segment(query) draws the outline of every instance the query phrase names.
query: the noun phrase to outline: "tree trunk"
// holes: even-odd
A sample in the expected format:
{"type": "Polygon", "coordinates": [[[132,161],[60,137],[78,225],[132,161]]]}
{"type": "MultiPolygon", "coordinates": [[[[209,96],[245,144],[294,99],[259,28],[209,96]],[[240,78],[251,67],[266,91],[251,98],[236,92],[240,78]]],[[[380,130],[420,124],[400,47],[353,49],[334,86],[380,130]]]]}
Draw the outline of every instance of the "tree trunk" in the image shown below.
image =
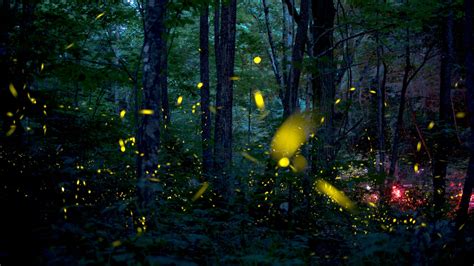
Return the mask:
{"type": "Polygon", "coordinates": [[[466,222],[468,217],[468,212],[470,200],[474,183],[474,57],[473,44],[474,46],[473,37],[474,32],[473,29],[473,10],[474,6],[472,0],[464,0],[465,18],[464,41],[464,46],[466,50],[465,63],[466,78],[467,98],[469,118],[471,133],[469,146],[470,152],[470,158],[467,172],[464,184],[463,191],[457,215],[457,226],[458,228],[466,222]]]}
{"type": "Polygon", "coordinates": [[[282,101],[283,99],[283,93],[285,86],[285,81],[283,76],[281,70],[277,54],[270,23],[269,18],[269,8],[267,5],[266,0],[262,0],[264,11],[265,25],[266,27],[268,40],[270,48],[270,58],[275,78],[279,86],[279,96],[282,101]]]}
{"type": "Polygon", "coordinates": [[[383,71],[384,71],[382,81],[380,79],[381,57],[381,47],[379,43],[379,32],[376,36],[377,42],[377,73],[376,77],[377,87],[378,88],[377,93],[377,119],[378,153],[378,162],[377,169],[379,173],[384,173],[385,169],[384,165],[385,157],[385,91],[386,73],[386,69],[384,66],[383,71]]]}
{"type": "Polygon", "coordinates": [[[232,153],[232,121],[234,66],[235,50],[236,18],[236,10],[237,4],[236,0],[230,0],[220,5],[219,35],[216,54],[217,66],[216,112],[214,151],[214,168],[215,172],[218,176],[216,187],[220,194],[227,200],[232,197],[234,183],[231,175],[232,153]]]}
{"type": "Polygon", "coordinates": [[[162,108],[163,123],[166,129],[168,125],[169,125],[171,120],[170,113],[169,101],[168,92],[168,61],[167,44],[166,35],[162,35],[162,40],[163,50],[160,52],[162,53],[161,58],[161,75],[160,85],[161,89],[162,107],[162,108]]]}
{"type": "Polygon", "coordinates": [[[14,118],[7,115],[8,111],[15,110],[12,105],[15,101],[14,97],[9,91],[9,84],[13,82],[12,78],[13,74],[10,68],[10,43],[9,32],[11,32],[14,21],[13,13],[10,8],[10,1],[6,0],[2,2],[0,8],[0,17],[2,17],[2,23],[0,23],[0,70],[2,74],[0,80],[0,94],[5,96],[0,98],[0,108],[1,114],[0,114],[2,125],[2,134],[4,134],[10,130],[10,126],[14,124],[14,118]]]}
{"type": "MultiPolygon", "coordinates": [[[[312,50],[313,55],[322,57],[315,58],[316,62],[317,70],[312,79],[313,95],[313,110],[320,110],[321,114],[324,118],[324,123],[321,129],[318,133],[321,145],[317,152],[318,156],[314,156],[314,166],[319,164],[328,169],[335,155],[333,146],[334,132],[334,123],[333,119],[334,109],[335,87],[334,80],[335,80],[334,59],[333,50],[331,50],[333,39],[333,30],[336,11],[332,0],[313,0],[312,4],[313,26],[311,30],[314,39],[312,50]]],[[[315,166],[313,172],[317,169],[315,166]]]]}
{"type": "Polygon", "coordinates": [[[291,67],[291,57],[290,50],[293,45],[294,33],[294,22],[290,14],[289,8],[282,1],[282,16],[283,20],[282,22],[283,26],[282,33],[282,41],[283,55],[281,60],[282,72],[282,78],[285,86],[282,91],[280,96],[283,106],[285,106],[285,95],[286,87],[288,83],[288,78],[289,74],[288,72],[291,67]]]}
{"type": "Polygon", "coordinates": [[[209,7],[206,3],[206,6],[202,8],[200,19],[200,81],[204,85],[200,88],[201,104],[201,128],[202,148],[203,176],[208,177],[212,164],[212,152],[210,144],[211,138],[211,120],[209,106],[210,102],[209,81],[209,7]]]}
{"type": "Polygon", "coordinates": [[[411,55],[409,39],[410,40],[409,28],[406,29],[405,59],[405,63],[404,74],[402,83],[402,87],[400,97],[400,101],[396,123],[392,146],[392,153],[389,172],[389,182],[393,177],[394,173],[395,175],[396,166],[398,162],[398,151],[400,138],[400,134],[403,124],[403,120],[406,102],[406,93],[408,88],[410,77],[409,79],[409,75],[411,68],[411,60],[410,53],[411,55]]]}
{"type": "Polygon", "coordinates": [[[155,1],[147,1],[145,9],[145,29],[143,57],[143,91],[144,95],[142,105],[143,109],[149,109],[153,111],[153,115],[144,115],[141,122],[138,134],[138,148],[139,152],[138,173],[138,192],[139,200],[142,205],[147,205],[152,199],[153,192],[147,182],[147,179],[155,176],[154,172],[159,159],[160,141],[160,133],[162,110],[162,90],[161,83],[163,79],[163,55],[166,54],[166,45],[163,39],[165,32],[165,19],[167,0],[159,0],[155,1]]]}
{"type": "MultiPolygon", "coordinates": [[[[453,61],[453,12],[451,6],[448,14],[444,21],[442,36],[441,38],[442,42],[441,46],[440,97],[438,132],[439,136],[437,142],[437,146],[434,150],[433,165],[433,201],[435,213],[437,216],[442,213],[445,201],[445,179],[447,171],[447,161],[450,150],[451,141],[450,132],[453,126],[451,94],[451,88],[453,61]]],[[[450,6],[451,0],[450,2],[446,4],[450,6]]]]}
{"type": "MultiPolygon", "coordinates": [[[[295,40],[292,50],[291,67],[290,67],[286,91],[285,90],[284,113],[284,117],[288,117],[290,114],[299,109],[298,98],[298,90],[300,78],[303,66],[303,60],[305,47],[307,40],[307,34],[309,18],[309,0],[301,0],[300,13],[298,17],[297,24],[297,30],[295,40]]],[[[295,17],[296,14],[292,15],[295,17]]]]}

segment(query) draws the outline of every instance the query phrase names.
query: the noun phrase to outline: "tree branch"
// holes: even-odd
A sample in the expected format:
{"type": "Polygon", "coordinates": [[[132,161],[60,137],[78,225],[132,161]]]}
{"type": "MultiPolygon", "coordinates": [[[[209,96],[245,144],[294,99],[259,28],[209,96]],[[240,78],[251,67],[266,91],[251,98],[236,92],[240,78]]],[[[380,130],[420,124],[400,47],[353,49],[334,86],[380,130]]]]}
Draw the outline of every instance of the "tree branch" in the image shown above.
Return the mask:
{"type": "Polygon", "coordinates": [[[291,2],[291,0],[282,0],[287,5],[289,12],[289,13],[294,19],[297,24],[299,24],[301,19],[300,20],[300,15],[298,13],[296,9],[291,2]]]}

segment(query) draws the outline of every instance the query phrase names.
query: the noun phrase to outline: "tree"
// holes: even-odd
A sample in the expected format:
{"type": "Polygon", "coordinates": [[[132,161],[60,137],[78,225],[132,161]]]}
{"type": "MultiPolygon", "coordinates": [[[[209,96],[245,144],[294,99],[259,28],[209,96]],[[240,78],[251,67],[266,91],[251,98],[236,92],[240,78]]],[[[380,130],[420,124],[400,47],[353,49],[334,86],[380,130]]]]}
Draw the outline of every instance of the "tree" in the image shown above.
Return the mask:
{"type": "Polygon", "coordinates": [[[439,118],[437,147],[435,149],[433,161],[433,203],[436,214],[439,215],[445,202],[445,180],[447,169],[447,161],[450,150],[451,142],[452,138],[450,137],[454,122],[453,119],[451,95],[453,60],[454,54],[453,49],[454,41],[453,30],[454,19],[452,1],[447,1],[446,6],[448,9],[448,13],[443,19],[442,23],[441,50],[440,75],[440,87],[439,118]]]}
{"type": "Polygon", "coordinates": [[[473,1],[465,0],[464,3],[465,20],[464,33],[464,48],[466,49],[465,62],[466,81],[468,110],[469,116],[469,122],[471,131],[469,147],[470,157],[468,165],[468,168],[465,179],[461,199],[457,213],[457,227],[459,228],[467,221],[468,215],[469,204],[474,184],[474,57],[473,44],[474,46],[473,37],[473,10],[474,8],[473,1]]]}
{"type": "Polygon", "coordinates": [[[333,43],[333,36],[334,20],[336,11],[332,0],[312,0],[312,7],[313,22],[311,30],[313,37],[313,41],[312,52],[315,57],[316,63],[316,74],[314,74],[312,79],[313,95],[313,110],[320,109],[321,114],[324,118],[324,123],[319,134],[322,147],[317,153],[319,161],[323,165],[327,167],[334,158],[333,140],[334,129],[333,128],[334,124],[333,117],[334,112],[335,82],[334,56],[332,47],[333,43]]]}
{"type": "Polygon", "coordinates": [[[299,109],[298,98],[298,93],[300,78],[303,67],[304,52],[307,41],[307,34],[309,19],[309,0],[302,0],[300,6],[300,13],[298,13],[290,0],[285,0],[291,15],[292,15],[297,24],[296,36],[292,50],[291,64],[288,77],[287,86],[284,97],[284,117],[288,116],[295,111],[299,109]]]}
{"type": "Polygon", "coordinates": [[[204,176],[208,175],[212,166],[212,152],[210,143],[211,139],[211,120],[210,109],[209,74],[209,6],[206,2],[201,9],[200,22],[200,84],[197,86],[200,86],[201,106],[201,129],[202,149],[203,171],[204,176]]]}
{"type": "Polygon", "coordinates": [[[147,183],[149,178],[155,176],[155,172],[156,166],[159,160],[160,140],[160,130],[162,122],[161,118],[162,110],[162,86],[164,71],[162,70],[164,57],[166,53],[166,42],[164,41],[165,25],[165,19],[167,0],[159,0],[155,1],[148,1],[145,7],[145,11],[143,61],[143,93],[144,93],[142,106],[145,111],[138,133],[138,147],[139,151],[138,174],[138,191],[140,200],[142,204],[146,204],[151,200],[152,192],[147,183]]]}
{"type": "Polygon", "coordinates": [[[232,195],[233,191],[233,181],[231,175],[232,153],[232,120],[233,98],[234,63],[235,53],[236,23],[237,0],[230,0],[228,1],[218,2],[215,8],[219,10],[215,18],[215,22],[216,72],[217,76],[216,93],[216,109],[214,139],[214,170],[218,177],[216,185],[218,190],[225,199],[229,199],[232,195]]]}

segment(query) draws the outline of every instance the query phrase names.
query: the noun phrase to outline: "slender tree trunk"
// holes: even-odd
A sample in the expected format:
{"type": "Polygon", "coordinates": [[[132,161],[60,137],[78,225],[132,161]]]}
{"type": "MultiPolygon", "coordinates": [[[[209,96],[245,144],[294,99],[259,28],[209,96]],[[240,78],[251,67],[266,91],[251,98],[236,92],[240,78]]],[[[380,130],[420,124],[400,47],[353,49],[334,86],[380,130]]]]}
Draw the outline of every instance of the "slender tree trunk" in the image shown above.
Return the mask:
{"type": "Polygon", "coordinates": [[[231,198],[233,194],[234,181],[231,175],[232,153],[232,119],[234,70],[235,48],[236,20],[236,10],[237,4],[236,0],[230,0],[221,4],[220,9],[219,35],[216,55],[217,65],[217,78],[216,103],[216,113],[214,145],[214,168],[215,172],[218,176],[216,187],[220,194],[227,200],[231,198]]]}
{"type": "Polygon", "coordinates": [[[464,184],[463,191],[457,214],[457,228],[467,222],[469,205],[474,185],[474,56],[473,45],[474,47],[473,36],[474,33],[473,28],[473,12],[474,6],[472,0],[464,0],[465,17],[464,40],[464,48],[466,49],[465,64],[466,78],[467,98],[469,118],[471,133],[469,146],[470,152],[470,158],[464,184]]]}
{"type": "Polygon", "coordinates": [[[282,74],[274,41],[270,23],[269,18],[269,8],[267,5],[266,0],[262,0],[264,11],[265,24],[266,26],[268,40],[270,48],[270,58],[275,78],[280,87],[279,92],[279,96],[283,101],[283,93],[285,86],[285,82],[284,78],[282,74]]]}
{"type": "Polygon", "coordinates": [[[203,176],[208,176],[212,166],[212,152],[210,144],[211,138],[211,120],[209,106],[210,102],[209,81],[209,7],[206,3],[206,6],[202,8],[200,19],[200,81],[204,85],[200,88],[201,104],[201,126],[202,150],[203,172],[203,176]]]}
{"type": "Polygon", "coordinates": [[[307,34],[309,18],[309,0],[301,0],[300,13],[298,17],[297,24],[297,30],[294,44],[292,50],[291,66],[289,72],[287,87],[285,92],[284,111],[284,117],[288,116],[295,111],[299,109],[298,98],[298,91],[301,73],[302,73],[304,52],[307,40],[307,34]]]}
{"type": "MultiPolygon", "coordinates": [[[[433,203],[436,216],[438,216],[442,213],[445,201],[445,181],[447,170],[447,161],[450,151],[451,139],[451,133],[449,133],[453,126],[452,106],[451,97],[451,88],[453,61],[453,14],[452,7],[449,7],[449,12],[447,16],[444,20],[441,53],[440,92],[439,121],[437,129],[439,135],[438,137],[437,144],[434,150],[433,167],[433,203]]],[[[451,5],[451,0],[446,4],[451,5]]]]}
{"type": "Polygon", "coordinates": [[[155,176],[154,171],[159,160],[160,140],[160,132],[162,113],[162,93],[161,84],[164,72],[162,71],[163,61],[163,55],[166,54],[166,45],[163,39],[165,31],[165,19],[167,0],[159,0],[155,1],[147,1],[145,8],[145,32],[143,56],[143,91],[144,95],[142,105],[143,109],[149,109],[153,111],[153,115],[144,115],[140,125],[138,137],[139,160],[138,164],[138,194],[141,205],[146,205],[151,202],[153,193],[147,183],[147,179],[155,176]]]}
{"type": "Polygon", "coordinates": [[[410,45],[409,41],[410,35],[408,27],[406,30],[405,63],[404,74],[402,83],[402,87],[400,97],[400,101],[396,123],[392,146],[392,153],[390,166],[389,173],[389,178],[393,180],[393,175],[395,174],[396,166],[398,162],[398,151],[400,138],[400,134],[403,124],[403,120],[406,102],[406,94],[409,84],[409,74],[412,67],[411,66],[410,45]]]}
{"type": "Polygon", "coordinates": [[[280,97],[282,101],[282,105],[284,106],[286,105],[285,98],[285,92],[288,85],[288,78],[289,74],[288,72],[290,68],[291,62],[291,57],[290,50],[293,45],[294,33],[293,27],[294,22],[290,14],[290,12],[286,4],[282,2],[282,19],[283,17],[282,25],[283,23],[282,37],[283,55],[281,60],[282,70],[282,78],[285,85],[281,93],[280,97]]]}
{"type": "Polygon", "coordinates": [[[334,56],[331,49],[333,41],[333,30],[336,11],[332,0],[313,0],[312,4],[313,26],[311,30],[314,39],[312,50],[314,56],[322,55],[320,58],[315,58],[317,65],[317,71],[313,77],[312,83],[313,91],[313,110],[319,109],[324,119],[324,123],[319,133],[321,145],[316,153],[319,155],[314,157],[314,166],[319,164],[329,169],[330,163],[334,158],[335,152],[333,147],[334,135],[334,123],[333,119],[334,113],[335,84],[334,56]]]}
{"type": "Polygon", "coordinates": [[[2,125],[2,134],[4,134],[10,130],[10,126],[13,125],[15,118],[7,115],[7,112],[15,109],[12,106],[15,100],[9,91],[9,84],[12,83],[13,72],[10,68],[10,58],[11,50],[10,46],[9,33],[12,29],[14,19],[13,12],[10,8],[10,0],[6,0],[1,2],[0,11],[0,16],[2,19],[2,23],[0,23],[0,72],[4,74],[1,75],[0,93],[2,96],[0,99],[0,114],[2,125]]]}
{"type": "Polygon", "coordinates": [[[379,32],[376,36],[377,44],[377,73],[376,78],[378,91],[377,89],[377,118],[378,152],[378,163],[377,168],[379,173],[383,173],[385,168],[384,169],[385,153],[385,93],[386,70],[387,69],[383,68],[383,72],[384,70],[382,82],[380,79],[381,57],[381,48],[379,44],[379,32]]]}
{"type": "Polygon", "coordinates": [[[169,101],[168,92],[168,64],[167,41],[167,37],[165,34],[162,38],[163,47],[161,58],[161,78],[160,83],[161,91],[162,107],[163,123],[166,129],[168,125],[169,125],[171,120],[170,113],[169,101]]]}

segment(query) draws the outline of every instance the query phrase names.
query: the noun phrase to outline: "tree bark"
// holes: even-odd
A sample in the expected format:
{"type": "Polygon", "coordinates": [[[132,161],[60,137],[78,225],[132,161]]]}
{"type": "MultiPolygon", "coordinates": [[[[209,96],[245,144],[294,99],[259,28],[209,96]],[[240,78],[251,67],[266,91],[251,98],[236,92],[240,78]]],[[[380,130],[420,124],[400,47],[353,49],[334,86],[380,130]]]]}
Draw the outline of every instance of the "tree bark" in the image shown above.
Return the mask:
{"type": "Polygon", "coordinates": [[[334,57],[332,48],[333,38],[333,30],[336,11],[332,0],[312,0],[312,6],[313,26],[311,30],[313,37],[313,43],[312,52],[315,57],[317,70],[313,75],[312,83],[313,91],[313,110],[320,110],[321,114],[324,118],[324,123],[319,133],[320,145],[317,152],[318,156],[314,156],[314,166],[319,164],[325,168],[329,168],[330,163],[334,158],[335,154],[333,146],[334,136],[334,123],[333,118],[334,114],[335,82],[334,57]]]}
{"type": "Polygon", "coordinates": [[[143,96],[142,109],[149,109],[153,111],[153,115],[144,115],[139,128],[138,137],[138,148],[139,152],[138,171],[138,195],[140,204],[145,205],[149,204],[152,199],[153,192],[147,182],[148,178],[156,176],[154,172],[159,159],[160,141],[160,129],[162,122],[162,89],[161,85],[163,78],[163,55],[166,54],[166,44],[163,38],[165,33],[165,19],[167,0],[158,0],[154,1],[147,1],[145,9],[145,26],[143,58],[143,96]]]}
{"type": "Polygon", "coordinates": [[[383,69],[383,77],[381,82],[380,80],[381,56],[381,47],[379,41],[379,34],[377,31],[376,35],[377,49],[377,73],[376,77],[377,87],[377,118],[378,152],[378,163],[377,168],[379,173],[384,173],[385,169],[384,165],[385,159],[385,95],[386,71],[387,71],[385,67],[383,69]]]}
{"type": "MultiPolygon", "coordinates": [[[[297,30],[295,38],[295,42],[292,49],[292,55],[286,91],[285,90],[284,105],[284,117],[288,117],[290,114],[299,109],[298,98],[298,90],[300,78],[303,66],[303,60],[305,47],[307,40],[307,34],[309,18],[309,0],[301,0],[300,13],[298,16],[297,26],[297,30]]],[[[289,4],[287,8],[291,9],[289,4]]],[[[285,1],[288,5],[289,1],[285,1]]],[[[295,13],[294,18],[296,19],[295,13]]]]}
{"type": "Polygon", "coordinates": [[[469,205],[473,187],[474,187],[474,57],[473,44],[474,46],[473,37],[474,32],[473,29],[473,10],[474,8],[473,1],[469,0],[464,0],[465,17],[464,40],[464,48],[466,49],[465,64],[466,78],[467,98],[469,118],[471,133],[469,146],[470,152],[470,157],[461,199],[456,219],[457,228],[467,222],[469,205]]]}
{"type": "Polygon", "coordinates": [[[398,162],[398,151],[400,138],[400,134],[403,124],[403,120],[406,102],[406,94],[409,84],[409,74],[412,67],[411,64],[411,59],[410,42],[409,44],[410,36],[409,30],[407,27],[406,31],[405,58],[404,77],[403,75],[402,87],[400,97],[400,101],[394,134],[392,146],[392,153],[389,172],[389,182],[393,177],[394,173],[395,175],[396,166],[398,162]]]}
{"type": "Polygon", "coordinates": [[[200,81],[204,85],[200,88],[201,104],[201,126],[202,134],[201,132],[202,146],[202,158],[203,176],[207,177],[209,175],[212,165],[212,152],[210,144],[211,138],[211,119],[209,107],[210,102],[209,81],[209,7],[207,4],[201,9],[200,24],[200,81]]]}
{"type": "Polygon", "coordinates": [[[167,41],[167,35],[162,36],[162,45],[164,46],[162,51],[160,52],[162,53],[161,58],[161,78],[160,83],[161,91],[162,107],[163,123],[165,127],[169,126],[170,122],[171,122],[169,102],[168,91],[168,64],[167,41]]]}
{"type": "Polygon", "coordinates": [[[10,127],[14,122],[14,118],[7,115],[7,112],[14,110],[12,104],[16,101],[9,91],[9,84],[13,82],[10,77],[13,77],[12,72],[10,68],[10,43],[9,32],[11,32],[14,18],[13,17],[13,12],[10,8],[10,0],[5,0],[0,7],[0,16],[2,19],[2,23],[0,23],[0,70],[2,74],[0,80],[0,93],[2,96],[0,99],[0,109],[1,113],[0,116],[2,120],[2,135],[9,131],[10,127]]]}
{"type": "Polygon", "coordinates": [[[214,147],[214,170],[218,177],[216,187],[220,194],[226,201],[232,197],[234,181],[231,175],[232,153],[232,119],[234,70],[235,48],[236,20],[236,10],[237,4],[236,0],[230,0],[220,5],[219,34],[216,54],[217,66],[216,109],[214,147]]]}
{"type": "Polygon", "coordinates": [[[270,48],[270,58],[275,78],[280,88],[279,92],[279,96],[282,101],[283,99],[283,93],[285,86],[285,82],[284,78],[282,74],[274,41],[270,23],[269,18],[269,8],[267,5],[266,0],[262,0],[262,4],[264,9],[265,27],[266,26],[268,40],[270,48]]]}
{"type": "Polygon", "coordinates": [[[289,76],[288,72],[291,67],[291,57],[290,50],[293,45],[294,33],[294,22],[290,14],[290,12],[286,4],[282,0],[282,14],[283,22],[282,20],[283,27],[282,34],[282,38],[283,54],[281,62],[282,68],[282,78],[284,82],[285,86],[282,91],[280,96],[283,106],[285,106],[285,95],[286,87],[288,83],[288,76],[289,76]]]}
{"type": "Polygon", "coordinates": [[[451,139],[451,134],[450,132],[453,127],[452,105],[451,98],[451,90],[453,59],[453,23],[454,25],[452,7],[450,7],[452,2],[448,0],[449,11],[447,16],[444,20],[441,42],[440,87],[439,117],[439,121],[437,129],[439,136],[437,142],[437,146],[434,151],[433,164],[433,203],[436,216],[442,213],[445,201],[445,181],[447,170],[447,161],[450,151],[451,139]]]}

